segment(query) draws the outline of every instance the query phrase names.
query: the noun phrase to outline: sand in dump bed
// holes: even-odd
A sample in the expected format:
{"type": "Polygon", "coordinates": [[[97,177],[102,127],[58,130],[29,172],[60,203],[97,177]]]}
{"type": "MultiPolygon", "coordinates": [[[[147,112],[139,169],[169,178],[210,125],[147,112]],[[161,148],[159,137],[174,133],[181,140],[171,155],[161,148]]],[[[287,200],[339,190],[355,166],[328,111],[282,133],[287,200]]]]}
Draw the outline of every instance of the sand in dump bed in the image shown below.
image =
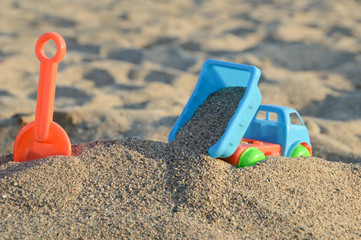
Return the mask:
{"type": "Polygon", "coordinates": [[[202,105],[199,106],[190,120],[184,124],[177,134],[173,144],[179,144],[189,151],[207,154],[209,148],[217,142],[223,134],[230,120],[237,108],[245,92],[246,88],[242,87],[228,87],[219,90],[209,95],[202,105]]]}
{"type": "Polygon", "coordinates": [[[12,162],[12,155],[0,157],[0,217],[1,221],[0,230],[2,238],[43,238],[89,239],[129,237],[140,238],[154,237],[161,238],[198,238],[205,239],[260,238],[267,239],[274,237],[317,239],[357,239],[361,237],[361,168],[359,164],[349,164],[330,162],[316,158],[271,158],[261,164],[243,169],[238,169],[220,160],[216,160],[201,154],[186,156],[179,145],[132,138],[127,139],[97,142],[77,146],[73,149],[81,154],[75,157],[53,157],[21,164],[12,162]]]}

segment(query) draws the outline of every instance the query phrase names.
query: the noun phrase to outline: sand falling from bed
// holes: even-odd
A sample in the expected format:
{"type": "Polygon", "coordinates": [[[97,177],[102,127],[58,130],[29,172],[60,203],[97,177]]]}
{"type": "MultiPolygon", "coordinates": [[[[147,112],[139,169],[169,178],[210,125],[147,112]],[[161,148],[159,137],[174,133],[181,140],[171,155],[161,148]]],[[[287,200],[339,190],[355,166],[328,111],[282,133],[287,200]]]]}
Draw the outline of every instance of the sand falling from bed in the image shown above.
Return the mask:
{"type": "MultiPolygon", "coordinates": [[[[361,165],[331,162],[316,158],[295,158],[273,157],[262,163],[243,169],[238,169],[227,163],[207,156],[204,150],[217,139],[201,144],[193,151],[189,151],[196,141],[191,139],[193,144],[184,146],[184,139],[179,136],[171,144],[135,138],[100,141],[74,146],[75,157],[53,157],[21,164],[12,162],[11,155],[0,157],[0,231],[3,238],[72,238],[77,239],[122,238],[196,238],[203,239],[262,238],[267,239],[282,236],[286,238],[313,238],[322,239],[337,238],[357,239],[361,237],[361,165]]],[[[234,99],[227,89],[219,93],[234,99]]],[[[202,106],[214,111],[217,107],[202,106]]],[[[229,107],[232,116],[235,108],[229,107]]],[[[225,125],[216,136],[223,133],[225,125]]],[[[212,106],[212,100],[206,103],[212,106]]]]}
{"type": "Polygon", "coordinates": [[[184,149],[188,149],[189,152],[207,154],[209,148],[219,140],[227,128],[229,120],[231,119],[235,112],[246,91],[246,87],[226,87],[215,92],[209,95],[207,99],[198,108],[190,120],[184,124],[180,130],[178,131],[175,139],[171,144],[181,145],[184,149]]]}

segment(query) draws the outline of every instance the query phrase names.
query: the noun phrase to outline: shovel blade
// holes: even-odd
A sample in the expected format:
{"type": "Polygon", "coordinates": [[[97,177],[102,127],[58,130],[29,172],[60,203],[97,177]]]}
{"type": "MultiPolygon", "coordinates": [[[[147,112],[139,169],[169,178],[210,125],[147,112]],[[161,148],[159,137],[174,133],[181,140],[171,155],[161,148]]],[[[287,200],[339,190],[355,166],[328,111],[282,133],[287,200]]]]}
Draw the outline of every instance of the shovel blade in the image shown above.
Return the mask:
{"type": "Polygon", "coordinates": [[[19,133],[16,138],[14,145],[13,157],[15,162],[22,162],[29,161],[51,156],[61,155],[70,156],[71,154],[71,144],[69,139],[66,133],[59,125],[54,122],[51,122],[49,132],[49,136],[45,141],[41,142],[36,141],[34,135],[35,126],[35,122],[31,122],[24,127],[19,133]]]}

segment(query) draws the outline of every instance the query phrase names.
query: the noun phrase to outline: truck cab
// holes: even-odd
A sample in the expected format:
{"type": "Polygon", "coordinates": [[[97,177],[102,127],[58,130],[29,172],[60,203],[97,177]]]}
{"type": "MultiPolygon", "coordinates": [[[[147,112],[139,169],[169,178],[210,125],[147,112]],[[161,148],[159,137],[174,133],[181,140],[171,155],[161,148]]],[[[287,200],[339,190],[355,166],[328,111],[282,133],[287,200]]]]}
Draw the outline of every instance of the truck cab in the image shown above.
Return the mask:
{"type": "Polygon", "coordinates": [[[240,144],[234,153],[230,157],[222,159],[228,162],[239,167],[251,166],[257,162],[264,160],[266,155],[275,156],[282,156],[291,157],[310,156],[312,155],[312,151],[309,134],[303,121],[299,114],[296,110],[286,107],[274,105],[260,105],[245,133],[240,144]]]}

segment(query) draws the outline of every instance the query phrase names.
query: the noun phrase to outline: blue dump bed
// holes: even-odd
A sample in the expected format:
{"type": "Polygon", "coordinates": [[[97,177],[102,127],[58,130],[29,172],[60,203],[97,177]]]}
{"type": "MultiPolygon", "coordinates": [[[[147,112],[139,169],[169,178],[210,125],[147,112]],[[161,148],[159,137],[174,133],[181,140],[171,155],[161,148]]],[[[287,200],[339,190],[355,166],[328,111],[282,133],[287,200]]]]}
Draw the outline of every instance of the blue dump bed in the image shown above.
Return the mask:
{"type": "Polygon", "coordinates": [[[230,156],[234,153],[256,112],[261,102],[261,94],[257,86],[261,73],[259,69],[253,66],[226,62],[215,60],[207,60],[203,66],[196,86],[193,92],[181,114],[177,120],[170,133],[168,139],[170,143],[175,138],[177,133],[187,121],[191,119],[197,109],[207,98],[211,94],[223,88],[232,87],[246,87],[245,94],[239,103],[238,107],[233,116],[230,120],[224,133],[215,145],[211,146],[208,151],[209,155],[214,158],[225,158],[230,156]]]}

